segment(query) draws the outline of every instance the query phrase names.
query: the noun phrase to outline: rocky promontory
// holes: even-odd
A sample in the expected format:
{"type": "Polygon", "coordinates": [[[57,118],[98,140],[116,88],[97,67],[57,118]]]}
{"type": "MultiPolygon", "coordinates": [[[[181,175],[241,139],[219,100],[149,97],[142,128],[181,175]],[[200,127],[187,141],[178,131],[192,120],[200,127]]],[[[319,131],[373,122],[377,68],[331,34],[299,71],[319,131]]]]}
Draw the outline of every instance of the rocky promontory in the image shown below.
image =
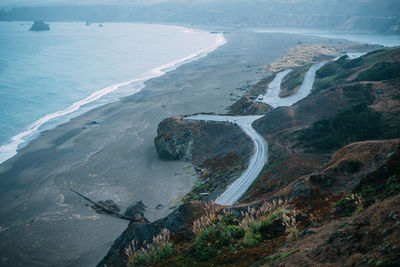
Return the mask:
{"type": "Polygon", "coordinates": [[[252,141],[236,124],[224,122],[212,122],[190,121],[185,120],[184,117],[178,116],[165,119],[158,125],[157,136],[154,140],[157,153],[160,159],[165,160],[180,160],[191,161],[200,177],[200,181],[184,199],[186,201],[192,199],[199,199],[212,200],[217,196],[246,169],[253,147],[252,141]]]}
{"type": "Polygon", "coordinates": [[[210,123],[190,121],[185,121],[183,117],[178,116],[165,119],[158,125],[157,136],[154,140],[157,153],[160,159],[165,160],[177,160],[192,161],[196,164],[201,164],[204,160],[225,155],[229,153],[234,153],[241,157],[246,157],[251,151],[251,141],[241,129],[237,125],[228,123],[210,123]]]}

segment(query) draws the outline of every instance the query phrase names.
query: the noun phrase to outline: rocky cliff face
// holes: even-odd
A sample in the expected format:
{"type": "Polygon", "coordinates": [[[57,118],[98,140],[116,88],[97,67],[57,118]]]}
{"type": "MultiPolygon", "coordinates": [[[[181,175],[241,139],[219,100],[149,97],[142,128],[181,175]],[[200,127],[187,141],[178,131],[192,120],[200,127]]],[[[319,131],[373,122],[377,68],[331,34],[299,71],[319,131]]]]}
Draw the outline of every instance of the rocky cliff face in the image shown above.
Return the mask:
{"type": "Polygon", "coordinates": [[[202,180],[200,184],[193,189],[191,193],[186,196],[185,199],[198,199],[213,200],[232,182],[246,169],[248,161],[252,152],[253,145],[251,140],[236,124],[211,122],[211,123],[202,122],[186,121],[178,117],[171,117],[163,120],[159,125],[156,138],[154,140],[155,146],[159,157],[163,160],[182,160],[191,161],[195,167],[202,180]]]}
{"type": "Polygon", "coordinates": [[[172,213],[166,217],[149,224],[129,225],[128,227],[114,243],[107,255],[97,266],[99,267],[110,266],[118,267],[119,266],[123,267],[127,266],[127,257],[125,254],[125,250],[130,244],[132,239],[139,243],[137,244],[141,244],[145,241],[148,242],[152,240],[153,236],[157,236],[163,228],[168,228],[171,234],[171,239],[176,240],[184,240],[194,237],[190,230],[192,221],[200,217],[204,208],[204,203],[193,201],[195,202],[186,203],[182,205],[172,213]]]}
{"type": "Polygon", "coordinates": [[[159,124],[157,132],[157,136],[154,140],[157,153],[160,159],[165,160],[191,160],[192,156],[193,142],[194,142],[192,134],[196,129],[191,125],[178,120],[177,118],[167,118],[159,124]]]}
{"type": "Polygon", "coordinates": [[[196,165],[200,165],[205,161],[217,157],[222,157],[231,152],[241,158],[245,158],[250,155],[252,148],[252,142],[247,136],[237,125],[226,123],[211,123],[188,121],[181,119],[181,117],[171,117],[163,120],[158,126],[157,135],[154,140],[156,150],[160,159],[165,160],[180,160],[191,161],[196,165]]]}

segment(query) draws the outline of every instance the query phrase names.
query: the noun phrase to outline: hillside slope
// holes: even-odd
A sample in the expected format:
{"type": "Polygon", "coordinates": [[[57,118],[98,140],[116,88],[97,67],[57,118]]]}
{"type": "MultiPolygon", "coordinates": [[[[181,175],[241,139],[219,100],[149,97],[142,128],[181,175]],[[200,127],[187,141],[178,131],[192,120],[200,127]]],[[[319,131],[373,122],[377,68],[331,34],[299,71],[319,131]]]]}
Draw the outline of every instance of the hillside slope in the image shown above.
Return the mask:
{"type": "MultiPolygon", "coordinates": [[[[400,49],[375,51],[355,60],[349,60],[344,57],[326,65],[318,71],[312,94],[291,107],[283,107],[271,110],[265,109],[266,115],[252,124],[267,141],[270,148],[270,159],[256,181],[238,204],[232,207],[223,207],[198,199],[209,200],[195,189],[183,199],[185,203],[167,217],[150,224],[130,225],[117,241],[99,266],[139,266],[143,265],[164,266],[372,266],[397,266],[400,262],[399,223],[400,205],[400,49]]],[[[207,172],[199,169],[205,186],[210,177],[224,180],[224,174],[208,167],[207,172]]],[[[188,125],[177,126],[181,122],[175,122],[172,132],[162,131],[162,124],[157,139],[169,138],[171,134],[186,130],[188,125]]],[[[263,80],[252,89],[261,92],[266,89],[267,80],[263,80]]],[[[234,125],[217,125],[209,122],[223,132],[234,125]]],[[[230,144],[230,150],[240,151],[241,145],[230,144]]],[[[201,192],[212,192],[215,188],[203,188],[201,192]]],[[[209,159],[211,166],[217,161],[209,159]]]]}

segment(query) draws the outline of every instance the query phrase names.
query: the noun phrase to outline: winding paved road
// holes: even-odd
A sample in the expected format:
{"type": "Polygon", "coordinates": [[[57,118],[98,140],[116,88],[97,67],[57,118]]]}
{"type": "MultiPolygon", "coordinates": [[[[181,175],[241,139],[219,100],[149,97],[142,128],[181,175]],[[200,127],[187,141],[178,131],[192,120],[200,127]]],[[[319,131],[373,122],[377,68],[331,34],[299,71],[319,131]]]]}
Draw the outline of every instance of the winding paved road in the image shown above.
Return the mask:
{"type": "Polygon", "coordinates": [[[254,146],[254,152],[249,162],[248,167],[236,181],[229,186],[227,190],[222,193],[214,202],[221,205],[233,205],[247,190],[261,171],[263,167],[266,163],[268,158],[268,146],[263,137],[252,127],[252,123],[264,115],[256,116],[228,116],[206,115],[202,115],[202,114],[184,118],[187,120],[206,121],[228,122],[235,123],[253,140],[254,146]]]}
{"type": "MultiPolygon", "coordinates": [[[[264,115],[254,116],[237,116],[215,115],[201,114],[187,117],[184,120],[226,122],[235,123],[253,140],[254,146],[254,152],[249,162],[248,168],[243,172],[241,176],[226,189],[214,202],[221,205],[234,205],[243,195],[248,189],[257,177],[267,162],[268,156],[268,145],[260,134],[252,127],[252,123],[264,115]]],[[[267,93],[264,95],[262,100],[257,100],[255,101],[266,103],[274,108],[282,106],[291,106],[307,96],[311,92],[315,77],[316,71],[323,66],[327,62],[322,62],[312,66],[305,76],[305,78],[301,86],[296,94],[285,98],[280,98],[279,96],[280,86],[283,79],[290,73],[290,69],[278,73],[273,81],[269,84],[267,93]]]]}

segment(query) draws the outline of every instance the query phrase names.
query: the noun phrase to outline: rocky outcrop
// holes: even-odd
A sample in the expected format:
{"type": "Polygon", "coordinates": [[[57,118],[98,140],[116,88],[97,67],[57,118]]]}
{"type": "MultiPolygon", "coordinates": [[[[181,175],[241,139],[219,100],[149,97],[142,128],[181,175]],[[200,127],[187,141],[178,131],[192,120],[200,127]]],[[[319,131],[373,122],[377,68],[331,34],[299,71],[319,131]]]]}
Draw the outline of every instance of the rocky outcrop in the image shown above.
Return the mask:
{"type": "Polygon", "coordinates": [[[129,225],[128,227],[115,242],[104,259],[97,265],[98,267],[109,266],[117,267],[118,266],[127,266],[127,257],[125,254],[125,249],[130,245],[132,240],[135,240],[138,244],[142,244],[144,241],[148,242],[152,240],[153,236],[158,235],[163,228],[167,228],[171,234],[171,239],[177,238],[186,239],[193,237],[191,230],[193,220],[195,220],[203,214],[204,207],[204,203],[194,201],[182,205],[168,216],[149,224],[129,225]],[[175,235],[180,232],[179,236],[175,235]]]}
{"type": "Polygon", "coordinates": [[[183,122],[183,121],[176,118],[167,118],[159,124],[157,132],[157,136],[154,140],[157,153],[160,159],[165,160],[192,160],[192,155],[193,142],[192,132],[196,129],[191,125],[183,122]]]}
{"type": "Polygon", "coordinates": [[[219,122],[187,121],[180,117],[171,117],[163,120],[159,125],[157,133],[158,134],[154,141],[158,156],[163,160],[183,160],[190,161],[194,164],[196,172],[202,177],[202,182],[193,189],[184,199],[198,199],[213,200],[221,193],[245,170],[253,148],[252,140],[236,124],[219,122]]]}
{"type": "Polygon", "coordinates": [[[229,153],[233,153],[237,155],[241,158],[246,157],[251,154],[252,146],[251,140],[247,136],[237,125],[228,123],[211,123],[190,121],[186,121],[179,117],[173,117],[162,120],[158,127],[157,136],[154,140],[157,153],[160,159],[165,160],[180,160],[191,161],[198,166],[205,160],[223,156],[229,153]]]}
{"type": "Polygon", "coordinates": [[[30,31],[49,31],[50,29],[49,24],[47,24],[42,21],[35,21],[34,23],[29,30],[30,31]]]}

